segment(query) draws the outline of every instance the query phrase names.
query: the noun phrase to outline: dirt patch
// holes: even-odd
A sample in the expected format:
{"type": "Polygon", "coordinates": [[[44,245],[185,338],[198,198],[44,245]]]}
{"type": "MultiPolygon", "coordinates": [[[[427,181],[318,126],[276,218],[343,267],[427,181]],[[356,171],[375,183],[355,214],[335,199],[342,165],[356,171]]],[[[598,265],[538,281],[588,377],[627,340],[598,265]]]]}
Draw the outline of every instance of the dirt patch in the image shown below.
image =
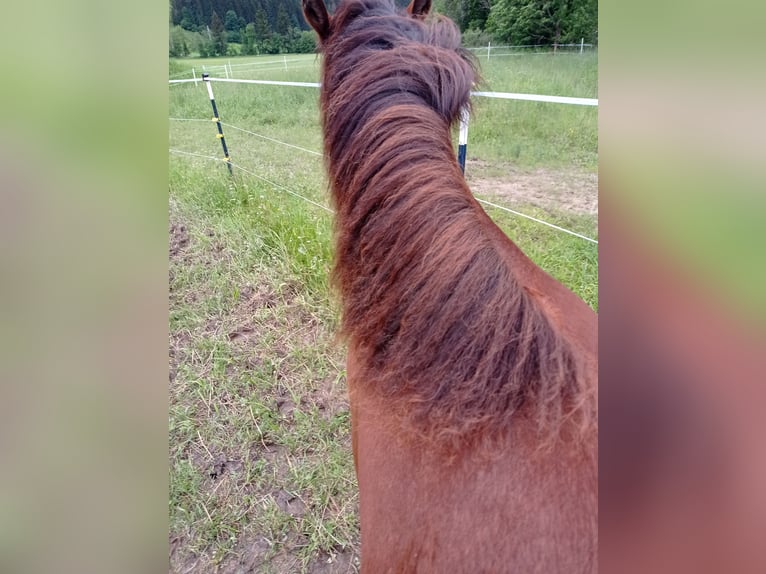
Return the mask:
{"type": "Polygon", "coordinates": [[[243,540],[238,546],[236,550],[232,552],[217,565],[206,555],[198,556],[188,556],[182,565],[178,564],[174,565],[171,558],[170,574],[193,574],[207,572],[214,572],[218,574],[253,574],[272,570],[263,568],[270,563],[270,557],[274,552],[272,543],[262,536],[256,536],[256,538],[243,540]]]}
{"type": "Polygon", "coordinates": [[[315,561],[308,565],[308,574],[349,574],[358,572],[360,563],[359,558],[356,554],[350,551],[346,551],[327,556],[321,556],[315,561]]]}
{"type": "Polygon", "coordinates": [[[189,235],[185,225],[178,223],[171,223],[170,228],[170,236],[169,253],[171,258],[178,257],[186,248],[189,244],[189,235]]]}
{"type": "Polygon", "coordinates": [[[173,447],[170,452],[174,503],[170,536],[170,572],[265,573],[301,572],[324,573],[358,572],[359,539],[354,518],[357,512],[348,421],[348,403],[343,374],[344,356],[342,345],[334,343],[333,320],[317,312],[316,304],[293,278],[272,274],[269,269],[252,269],[246,281],[237,269],[230,270],[227,261],[236,254],[224,231],[186,219],[171,209],[169,230],[171,329],[169,339],[169,370],[173,447]],[[214,269],[215,284],[206,280],[207,270],[214,269]]]}
{"type": "Polygon", "coordinates": [[[302,499],[298,496],[285,490],[281,489],[272,495],[277,506],[281,511],[291,516],[301,518],[306,512],[306,506],[302,499]]]}
{"type": "Polygon", "coordinates": [[[354,574],[359,572],[359,555],[351,550],[334,552],[330,554],[321,553],[304,567],[291,548],[306,542],[293,535],[282,550],[276,550],[265,537],[258,536],[253,539],[243,540],[233,552],[218,565],[214,565],[206,560],[204,565],[199,561],[188,560],[190,572],[215,572],[219,574],[239,574],[272,573],[276,574],[304,572],[311,574],[354,574]]]}
{"type": "Polygon", "coordinates": [[[321,416],[328,420],[332,419],[340,413],[349,411],[349,403],[348,394],[345,381],[345,377],[338,377],[336,378],[327,378],[323,380],[316,390],[312,392],[310,400],[313,405],[317,408],[321,416]]]}
{"type": "Polygon", "coordinates": [[[279,301],[277,295],[269,284],[260,284],[253,286],[248,284],[240,289],[240,300],[245,306],[248,311],[256,311],[263,308],[272,309],[276,307],[279,301]]]}
{"type": "Polygon", "coordinates": [[[223,477],[224,473],[239,472],[243,471],[243,465],[241,461],[233,460],[225,460],[217,459],[210,467],[208,474],[212,480],[216,480],[223,477]]]}
{"type": "MultiPolygon", "coordinates": [[[[257,537],[253,542],[246,545],[241,557],[235,564],[230,564],[228,571],[238,574],[243,573],[258,572],[260,567],[264,562],[271,551],[272,547],[271,543],[264,537],[257,537]]],[[[225,568],[219,571],[226,572],[225,568]]]]}
{"type": "Polygon", "coordinates": [[[522,171],[512,167],[502,167],[499,175],[495,169],[490,176],[482,163],[467,164],[468,182],[473,192],[486,196],[493,196],[504,200],[509,206],[518,205],[533,205],[549,211],[560,211],[577,214],[598,215],[598,174],[580,171],[540,169],[532,171],[522,171]],[[472,168],[476,175],[471,175],[472,168]]]}

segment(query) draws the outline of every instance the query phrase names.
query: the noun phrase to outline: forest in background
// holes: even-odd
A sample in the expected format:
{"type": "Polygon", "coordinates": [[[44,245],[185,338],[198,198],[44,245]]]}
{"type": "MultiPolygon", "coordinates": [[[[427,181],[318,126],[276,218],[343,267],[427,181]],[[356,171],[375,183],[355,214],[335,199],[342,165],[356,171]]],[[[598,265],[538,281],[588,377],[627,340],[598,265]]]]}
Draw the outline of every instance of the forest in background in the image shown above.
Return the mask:
{"type": "MultiPolygon", "coordinates": [[[[198,55],[202,57],[292,53],[309,53],[315,51],[315,36],[303,19],[300,0],[170,0],[170,16],[169,53],[171,57],[198,55]]],[[[457,23],[463,33],[464,45],[479,46],[492,42],[501,44],[543,46],[581,42],[597,44],[598,12],[597,0],[434,0],[432,11],[447,15],[457,23]]],[[[340,0],[325,0],[331,14],[340,0]]],[[[405,7],[410,0],[396,0],[396,4],[405,7]]]]}

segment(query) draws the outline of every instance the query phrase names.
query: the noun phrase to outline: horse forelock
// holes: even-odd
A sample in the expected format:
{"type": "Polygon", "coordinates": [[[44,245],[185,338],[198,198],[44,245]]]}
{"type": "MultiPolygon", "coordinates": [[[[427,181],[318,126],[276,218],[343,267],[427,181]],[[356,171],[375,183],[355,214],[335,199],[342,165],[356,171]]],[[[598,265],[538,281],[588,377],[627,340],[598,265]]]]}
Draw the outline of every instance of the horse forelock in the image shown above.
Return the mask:
{"type": "Polygon", "coordinates": [[[322,98],[328,124],[343,122],[345,118],[334,118],[331,114],[339,109],[336,99],[353,99],[357,108],[373,106],[376,93],[382,91],[396,91],[418,97],[450,123],[454,122],[462,106],[468,105],[471,88],[477,75],[471,54],[461,48],[459,30],[450,19],[439,17],[423,20],[414,18],[399,10],[389,0],[352,0],[341,3],[333,18],[329,37],[320,47],[324,55],[322,98]],[[372,87],[368,82],[370,76],[375,76],[380,82],[372,87]]]}
{"type": "Polygon", "coordinates": [[[554,327],[539,303],[523,287],[503,252],[504,244],[490,228],[494,226],[472,197],[456,161],[449,130],[468,100],[476,75],[472,61],[459,47],[460,36],[455,24],[445,18],[417,19],[397,11],[390,0],[352,0],[341,3],[332,20],[329,36],[323,41],[322,108],[326,156],[336,210],[336,249],[333,279],[340,291],[343,307],[342,330],[362,367],[358,383],[393,401],[420,433],[448,444],[462,443],[484,432],[507,433],[514,414],[525,413],[534,418],[541,429],[555,429],[567,418],[586,412],[587,394],[580,357],[554,327]]]}

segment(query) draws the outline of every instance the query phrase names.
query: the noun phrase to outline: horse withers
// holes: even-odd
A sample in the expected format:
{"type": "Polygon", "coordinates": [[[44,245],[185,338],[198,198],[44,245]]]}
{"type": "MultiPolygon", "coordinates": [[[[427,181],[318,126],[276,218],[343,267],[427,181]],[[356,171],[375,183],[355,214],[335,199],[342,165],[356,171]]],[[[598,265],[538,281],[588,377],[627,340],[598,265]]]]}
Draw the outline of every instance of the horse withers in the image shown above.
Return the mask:
{"type": "Polygon", "coordinates": [[[460,47],[460,32],[447,17],[427,17],[431,2],[415,0],[402,12],[389,0],[342,0],[332,17],[321,0],[303,0],[304,17],[317,33],[322,60],[321,112],[326,163],[336,215],[334,281],[342,302],[341,332],[347,341],[353,448],[360,498],[362,572],[493,572],[588,573],[597,571],[597,316],[582,300],[535,265],[488,217],[469,191],[454,154],[450,131],[469,99],[477,74],[471,55],[460,47]]]}

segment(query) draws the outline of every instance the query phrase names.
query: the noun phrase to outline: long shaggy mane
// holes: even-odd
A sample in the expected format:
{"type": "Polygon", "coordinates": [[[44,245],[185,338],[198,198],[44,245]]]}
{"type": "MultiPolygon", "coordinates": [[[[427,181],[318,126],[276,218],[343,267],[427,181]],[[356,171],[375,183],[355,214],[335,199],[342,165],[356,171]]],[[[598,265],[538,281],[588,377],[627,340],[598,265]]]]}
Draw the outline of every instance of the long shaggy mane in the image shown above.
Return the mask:
{"type": "Polygon", "coordinates": [[[342,299],[342,330],[363,369],[356,382],[389,399],[393,410],[404,414],[423,436],[468,440],[480,433],[506,433],[517,416],[530,416],[543,429],[555,428],[581,405],[583,389],[578,361],[568,343],[555,330],[545,313],[519,282],[506,254],[505,240],[470,193],[455,158],[450,133],[477,77],[474,61],[460,47],[460,32],[450,20],[438,17],[422,20],[402,13],[388,0],[350,0],[342,2],[332,19],[331,30],[320,49],[324,56],[321,98],[326,157],[336,215],[336,256],[333,278],[342,299]]]}

